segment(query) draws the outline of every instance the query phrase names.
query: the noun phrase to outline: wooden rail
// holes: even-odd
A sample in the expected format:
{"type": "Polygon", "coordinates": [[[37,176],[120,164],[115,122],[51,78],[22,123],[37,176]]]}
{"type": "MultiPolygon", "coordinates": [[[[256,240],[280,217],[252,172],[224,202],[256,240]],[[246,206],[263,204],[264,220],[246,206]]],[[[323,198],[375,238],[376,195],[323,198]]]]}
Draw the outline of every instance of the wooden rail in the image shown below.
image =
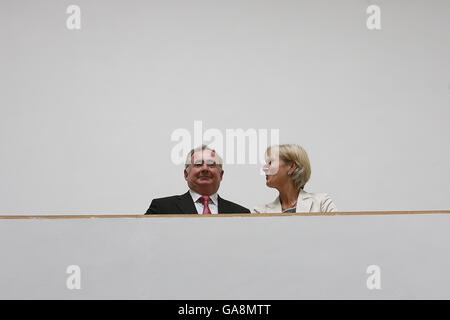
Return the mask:
{"type": "Polygon", "coordinates": [[[277,217],[300,216],[344,216],[367,215],[397,215],[420,214],[450,214],[450,210],[427,210],[425,211],[372,211],[336,212],[324,214],[325,213],[294,213],[284,214],[280,213],[252,214],[242,214],[238,213],[234,214],[205,215],[193,214],[163,214],[159,215],[155,214],[150,215],[138,214],[140,215],[132,214],[118,214],[114,215],[108,214],[109,215],[95,214],[72,214],[38,215],[0,215],[0,219],[82,219],[99,218],[103,219],[105,218],[109,219],[114,218],[164,218],[216,218],[239,217],[251,218],[264,217],[277,217]]]}

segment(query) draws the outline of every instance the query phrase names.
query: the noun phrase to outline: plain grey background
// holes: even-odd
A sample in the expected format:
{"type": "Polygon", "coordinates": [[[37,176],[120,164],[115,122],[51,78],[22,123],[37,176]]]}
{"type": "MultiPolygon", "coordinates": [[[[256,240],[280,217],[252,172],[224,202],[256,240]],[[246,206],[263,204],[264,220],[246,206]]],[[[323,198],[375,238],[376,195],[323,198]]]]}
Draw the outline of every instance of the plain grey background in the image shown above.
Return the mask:
{"type": "Polygon", "coordinates": [[[16,220],[3,220],[0,224],[0,250],[2,257],[0,280],[0,299],[7,299],[415,299],[449,299],[449,272],[450,264],[449,239],[450,215],[429,215],[329,216],[303,217],[299,216],[271,217],[256,216],[242,217],[229,217],[163,218],[151,217],[135,218],[54,220],[48,219],[16,220]],[[78,265],[81,269],[81,290],[69,290],[65,284],[69,276],[66,272],[68,265],[78,265]],[[369,290],[366,285],[369,276],[366,272],[369,265],[378,265],[381,272],[381,290],[369,290]]]}
{"type": "MultiPolygon", "coordinates": [[[[22,1],[2,0],[0,4],[0,153],[0,214],[128,214],[145,213],[152,198],[184,193],[183,167],[171,164],[170,153],[175,144],[169,138],[176,128],[193,129],[194,120],[202,120],[205,128],[232,129],[280,129],[280,143],[299,143],[308,151],[312,164],[312,177],[306,191],[329,193],[341,211],[448,209],[450,151],[448,147],[450,107],[450,47],[448,37],[450,22],[450,4],[449,0],[421,1],[197,1],[22,1]],[[371,31],[366,28],[366,9],[371,3],[381,6],[381,31],[371,31]],[[71,3],[81,6],[81,30],[68,31],[66,9],[71,3]]],[[[258,165],[226,165],[220,195],[248,207],[272,201],[277,192],[266,187],[258,165]]]]}

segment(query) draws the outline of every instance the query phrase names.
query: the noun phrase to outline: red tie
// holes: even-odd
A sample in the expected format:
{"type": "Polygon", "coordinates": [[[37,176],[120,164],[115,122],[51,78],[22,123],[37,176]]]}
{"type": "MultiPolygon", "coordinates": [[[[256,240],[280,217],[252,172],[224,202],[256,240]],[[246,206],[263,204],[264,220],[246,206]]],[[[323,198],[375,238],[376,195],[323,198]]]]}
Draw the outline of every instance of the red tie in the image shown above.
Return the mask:
{"type": "Polygon", "coordinates": [[[211,212],[208,205],[210,198],[209,196],[201,196],[199,200],[203,203],[203,214],[211,214],[211,212]]]}

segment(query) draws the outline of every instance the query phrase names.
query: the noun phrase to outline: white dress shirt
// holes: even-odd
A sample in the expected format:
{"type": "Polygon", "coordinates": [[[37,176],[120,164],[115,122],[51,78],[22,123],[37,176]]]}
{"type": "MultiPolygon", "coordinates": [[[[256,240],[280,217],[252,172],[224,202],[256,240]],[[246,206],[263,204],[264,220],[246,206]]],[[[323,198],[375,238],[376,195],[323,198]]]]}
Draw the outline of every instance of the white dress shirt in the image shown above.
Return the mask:
{"type": "MultiPolygon", "coordinates": [[[[189,191],[192,198],[195,206],[197,210],[198,214],[203,214],[203,212],[204,206],[202,201],[198,201],[202,195],[201,195],[190,189],[189,191]]],[[[208,206],[210,210],[211,214],[218,214],[218,194],[216,193],[214,194],[209,196],[210,198],[208,205],[208,206]]]]}

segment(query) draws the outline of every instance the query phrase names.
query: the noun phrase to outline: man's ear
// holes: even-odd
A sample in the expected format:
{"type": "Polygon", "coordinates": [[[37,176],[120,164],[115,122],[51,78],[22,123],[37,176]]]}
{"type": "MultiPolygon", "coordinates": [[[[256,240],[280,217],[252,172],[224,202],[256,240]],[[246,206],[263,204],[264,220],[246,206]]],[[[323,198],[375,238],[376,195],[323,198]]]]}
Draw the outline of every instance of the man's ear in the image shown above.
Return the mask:
{"type": "Polygon", "coordinates": [[[184,171],[184,177],[186,181],[187,179],[189,174],[188,173],[186,169],[184,171]]]}
{"type": "Polygon", "coordinates": [[[220,180],[222,180],[224,172],[224,170],[221,170],[220,175],[220,180]]]}

